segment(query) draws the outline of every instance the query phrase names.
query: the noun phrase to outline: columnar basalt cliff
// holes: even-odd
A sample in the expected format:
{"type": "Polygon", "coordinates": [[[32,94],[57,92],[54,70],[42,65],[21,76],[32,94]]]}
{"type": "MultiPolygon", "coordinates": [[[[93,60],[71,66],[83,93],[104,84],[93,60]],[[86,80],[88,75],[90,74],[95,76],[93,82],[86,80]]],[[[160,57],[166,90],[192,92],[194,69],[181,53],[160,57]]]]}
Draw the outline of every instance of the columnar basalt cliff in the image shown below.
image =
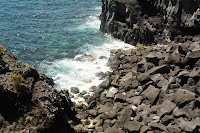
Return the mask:
{"type": "Polygon", "coordinates": [[[116,38],[120,39],[128,43],[132,44],[136,44],[137,42],[146,44],[159,43],[166,43],[170,42],[174,40],[183,41],[188,40],[192,40],[196,41],[199,40],[199,36],[192,38],[191,36],[200,35],[200,0],[140,0],[102,0],[101,28],[101,31],[107,33],[112,34],[116,38]],[[180,40],[180,36],[188,36],[183,39],[180,40]]]}
{"type": "Polygon", "coordinates": [[[0,132],[12,132],[19,133],[38,132],[46,132],[51,133],[60,132],[74,132],[73,127],[72,129],[68,122],[70,120],[75,120],[75,113],[67,91],[59,91],[53,88],[54,83],[52,79],[43,74],[39,73],[34,67],[28,64],[18,62],[15,54],[8,53],[4,47],[0,46],[0,132]]]}

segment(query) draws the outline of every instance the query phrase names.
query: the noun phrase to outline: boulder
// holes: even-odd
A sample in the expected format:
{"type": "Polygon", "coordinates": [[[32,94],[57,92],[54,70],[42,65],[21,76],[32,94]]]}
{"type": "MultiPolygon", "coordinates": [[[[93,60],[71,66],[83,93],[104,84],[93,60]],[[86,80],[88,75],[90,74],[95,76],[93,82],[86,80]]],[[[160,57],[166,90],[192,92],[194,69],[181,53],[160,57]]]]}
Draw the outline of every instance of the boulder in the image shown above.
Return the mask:
{"type": "Polygon", "coordinates": [[[176,125],[171,125],[171,124],[167,126],[167,131],[170,133],[180,133],[181,131],[181,129],[176,125]]]}
{"type": "Polygon", "coordinates": [[[148,97],[148,100],[152,103],[150,104],[155,104],[153,103],[157,100],[156,99],[158,96],[160,92],[160,90],[159,89],[154,87],[155,86],[150,85],[144,92],[143,91],[141,95],[145,96],[147,99],[148,97]]]}
{"type": "Polygon", "coordinates": [[[114,98],[116,102],[125,102],[125,98],[126,99],[125,95],[121,93],[117,93],[114,98]]]}
{"type": "Polygon", "coordinates": [[[111,87],[106,95],[107,98],[114,98],[115,94],[119,91],[115,88],[113,87],[111,87]]]}
{"type": "Polygon", "coordinates": [[[143,98],[141,97],[143,96],[133,96],[135,97],[127,98],[126,99],[127,102],[135,105],[139,105],[141,102],[143,98]]]}
{"type": "Polygon", "coordinates": [[[185,117],[187,114],[187,112],[182,109],[179,109],[177,106],[173,111],[173,115],[176,117],[185,117]]]}
{"type": "Polygon", "coordinates": [[[98,110],[98,114],[105,113],[103,112],[108,112],[112,111],[113,107],[113,104],[112,104],[108,102],[107,102],[98,110]]]}
{"type": "Polygon", "coordinates": [[[134,121],[131,121],[127,122],[124,126],[124,128],[128,130],[130,132],[140,132],[140,129],[142,125],[140,122],[134,121]]]}
{"type": "Polygon", "coordinates": [[[156,66],[158,66],[158,62],[165,57],[164,56],[164,55],[160,53],[156,52],[151,52],[146,56],[145,57],[147,62],[151,62],[152,63],[156,66]]]}
{"type": "Polygon", "coordinates": [[[73,58],[77,61],[86,61],[91,62],[95,60],[95,59],[92,55],[84,54],[82,55],[78,55],[75,57],[73,58]]]}
{"type": "Polygon", "coordinates": [[[128,108],[124,108],[121,112],[121,114],[119,118],[113,127],[117,127],[118,128],[122,127],[127,124],[127,121],[128,123],[131,119],[131,115],[132,117],[133,112],[132,108],[126,107],[128,108]]]}
{"type": "Polygon", "coordinates": [[[160,123],[153,122],[148,126],[151,127],[152,130],[159,130],[160,132],[163,131],[167,131],[167,127],[164,125],[160,123]]]}
{"type": "Polygon", "coordinates": [[[71,93],[76,94],[80,93],[79,92],[79,88],[77,87],[71,87],[70,89],[71,93]]]}
{"type": "Polygon", "coordinates": [[[160,66],[154,67],[148,71],[146,72],[150,75],[153,75],[158,73],[163,74],[171,72],[170,71],[169,67],[167,65],[164,65],[160,66]]]}
{"type": "Polygon", "coordinates": [[[196,132],[195,129],[200,126],[200,117],[195,118],[194,120],[190,121],[186,121],[182,118],[178,119],[180,120],[179,127],[183,130],[187,132],[196,132]]]}
{"type": "Polygon", "coordinates": [[[107,128],[104,132],[105,133],[126,133],[122,130],[117,128],[112,128],[111,127],[107,128]]]}
{"type": "Polygon", "coordinates": [[[172,102],[168,100],[165,100],[160,106],[157,112],[158,116],[161,117],[166,114],[170,114],[174,109],[176,106],[177,105],[172,102]]]}
{"type": "Polygon", "coordinates": [[[182,106],[186,104],[195,99],[195,93],[193,93],[187,90],[179,89],[175,92],[174,96],[174,100],[177,105],[182,106]]]}
{"type": "Polygon", "coordinates": [[[89,88],[89,92],[95,92],[95,91],[97,88],[97,86],[92,86],[89,88]]]}

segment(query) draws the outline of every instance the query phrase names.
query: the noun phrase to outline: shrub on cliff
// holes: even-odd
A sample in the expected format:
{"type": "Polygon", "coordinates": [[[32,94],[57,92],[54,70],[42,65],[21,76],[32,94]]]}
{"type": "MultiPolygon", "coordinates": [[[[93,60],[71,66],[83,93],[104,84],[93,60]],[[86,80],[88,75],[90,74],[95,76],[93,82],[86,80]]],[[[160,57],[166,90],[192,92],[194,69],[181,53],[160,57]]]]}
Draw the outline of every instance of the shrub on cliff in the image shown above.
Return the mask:
{"type": "Polygon", "coordinates": [[[0,46],[0,64],[4,64],[6,61],[6,59],[2,57],[5,53],[4,51],[5,51],[3,46],[0,46]]]}
{"type": "Polygon", "coordinates": [[[12,83],[13,85],[16,89],[20,89],[21,84],[23,80],[23,77],[19,74],[15,74],[11,76],[12,83]]]}

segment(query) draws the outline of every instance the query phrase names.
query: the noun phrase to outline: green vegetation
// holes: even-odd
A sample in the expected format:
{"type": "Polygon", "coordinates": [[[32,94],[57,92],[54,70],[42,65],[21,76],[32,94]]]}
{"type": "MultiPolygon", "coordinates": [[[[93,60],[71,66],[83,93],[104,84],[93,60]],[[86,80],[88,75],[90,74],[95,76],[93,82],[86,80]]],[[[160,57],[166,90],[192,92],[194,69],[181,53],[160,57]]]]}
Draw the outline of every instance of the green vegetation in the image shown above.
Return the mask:
{"type": "Polygon", "coordinates": [[[138,43],[136,44],[136,48],[142,48],[146,47],[146,45],[138,43]]]}
{"type": "Polygon", "coordinates": [[[24,117],[20,117],[17,122],[22,125],[23,125],[25,120],[24,117]]]}
{"type": "Polygon", "coordinates": [[[21,84],[23,80],[23,77],[19,74],[15,74],[11,76],[12,83],[13,85],[16,89],[20,89],[21,84]]]}
{"type": "Polygon", "coordinates": [[[80,101],[79,102],[75,104],[75,108],[76,107],[80,109],[84,108],[83,107],[83,103],[84,102],[80,101]]]}
{"type": "Polygon", "coordinates": [[[6,59],[2,57],[5,53],[4,50],[3,46],[0,46],[0,64],[4,64],[6,61],[6,59]]]}

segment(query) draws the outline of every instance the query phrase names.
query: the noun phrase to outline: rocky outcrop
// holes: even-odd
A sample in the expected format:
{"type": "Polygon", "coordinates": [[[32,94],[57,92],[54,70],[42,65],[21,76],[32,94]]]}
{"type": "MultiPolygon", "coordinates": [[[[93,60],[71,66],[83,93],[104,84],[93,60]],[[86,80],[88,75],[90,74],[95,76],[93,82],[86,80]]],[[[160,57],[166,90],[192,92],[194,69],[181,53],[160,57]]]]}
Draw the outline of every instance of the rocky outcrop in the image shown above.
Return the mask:
{"type": "Polygon", "coordinates": [[[53,88],[54,83],[52,79],[43,74],[39,73],[34,67],[28,64],[18,62],[15,54],[8,53],[1,45],[0,49],[0,53],[1,57],[0,62],[0,120],[0,132],[49,132],[61,132],[75,132],[68,122],[69,120],[75,120],[75,113],[67,91],[59,91],[53,88]]]}
{"type": "Polygon", "coordinates": [[[141,43],[145,44],[160,43],[168,43],[174,40],[179,42],[183,42],[187,40],[200,41],[200,0],[178,0],[174,1],[170,0],[102,0],[102,4],[101,25],[101,32],[108,33],[115,37],[124,41],[131,44],[141,43]],[[190,36],[197,36],[194,38],[190,36]],[[183,39],[182,36],[186,36],[183,39]]]}
{"type": "Polygon", "coordinates": [[[143,133],[150,132],[165,132],[170,133],[189,132],[193,132],[195,133],[200,132],[200,93],[199,89],[200,79],[200,54],[196,54],[200,49],[200,42],[189,42],[181,44],[173,43],[169,45],[154,45],[136,49],[132,49],[127,51],[119,50],[109,58],[109,63],[113,71],[107,75],[104,82],[99,85],[93,96],[84,96],[84,97],[89,107],[85,108],[77,109],[79,119],[80,117],[82,123],[74,127],[77,131],[90,132],[121,133],[139,132],[143,133]]]}

